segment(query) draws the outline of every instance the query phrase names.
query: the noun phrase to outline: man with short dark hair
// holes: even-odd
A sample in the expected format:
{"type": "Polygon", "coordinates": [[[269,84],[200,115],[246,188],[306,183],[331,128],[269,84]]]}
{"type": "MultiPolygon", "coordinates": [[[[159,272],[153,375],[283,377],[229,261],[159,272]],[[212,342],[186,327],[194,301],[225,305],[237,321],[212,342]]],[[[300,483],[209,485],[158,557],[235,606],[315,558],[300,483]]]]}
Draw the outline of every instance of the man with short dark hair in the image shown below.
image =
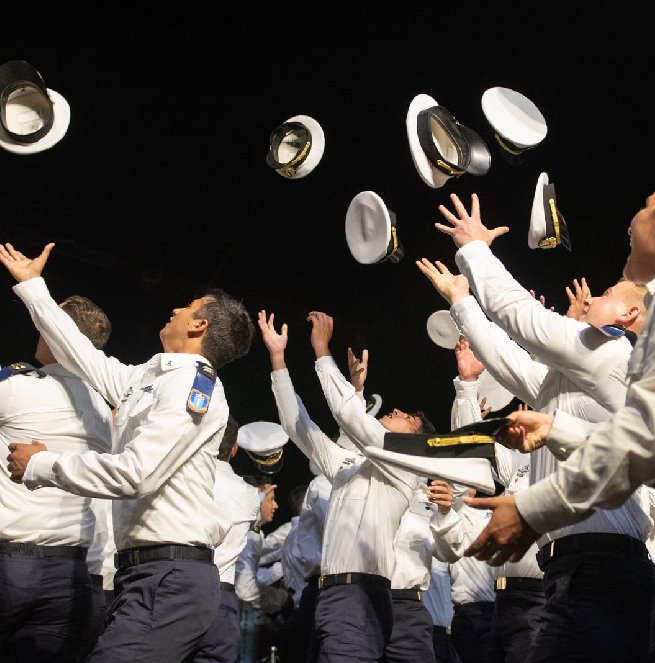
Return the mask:
{"type": "Polygon", "coordinates": [[[117,411],[112,454],[54,454],[44,445],[11,445],[10,469],[13,481],[23,481],[30,490],[55,487],[80,495],[114,499],[114,521],[117,550],[116,596],[106,628],[88,660],[94,663],[132,660],[177,663],[193,653],[215,618],[219,605],[219,579],[212,552],[226,531],[213,499],[217,455],[228,417],[228,407],[215,369],[249,352],[253,328],[244,307],[223,293],[208,295],[174,311],[169,323],[159,332],[164,351],[140,366],[127,366],[97,350],[52,300],[40,275],[54,244],[48,245],[39,257],[31,261],[8,244],[0,247],[0,261],[20,283],[13,289],[23,299],[38,329],[60,363],[94,387],[117,411]],[[207,334],[211,326],[219,327],[221,334],[207,334]],[[207,317],[197,317],[202,309],[207,317]]]}
{"type": "MultiPolygon", "coordinates": [[[[75,662],[81,654],[87,618],[92,609],[92,587],[85,559],[93,539],[95,522],[90,499],[51,488],[31,493],[23,485],[12,482],[4,464],[0,474],[0,648],[3,660],[12,661],[75,662]]],[[[107,452],[111,444],[111,413],[102,398],[76,376],[57,362],[44,339],[40,336],[34,357],[43,365],[39,371],[26,364],[17,364],[0,372],[0,446],[3,458],[9,453],[8,445],[17,442],[29,443],[36,437],[58,453],[107,452]]],[[[59,306],[68,313],[79,330],[100,349],[107,342],[111,328],[108,318],[100,308],[84,297],[73,296],[59,306]]]]}

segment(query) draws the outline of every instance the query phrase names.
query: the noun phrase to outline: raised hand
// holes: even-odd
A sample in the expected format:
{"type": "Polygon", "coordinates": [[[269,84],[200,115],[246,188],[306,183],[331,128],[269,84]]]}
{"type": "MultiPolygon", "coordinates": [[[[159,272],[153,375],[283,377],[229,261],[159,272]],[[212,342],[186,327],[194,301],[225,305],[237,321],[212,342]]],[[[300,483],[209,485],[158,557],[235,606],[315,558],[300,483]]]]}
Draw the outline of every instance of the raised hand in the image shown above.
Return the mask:
{"type": "Polygon", "coordinates": [[[471,214],[468,213],[458,197],[454,193],[450,196],[459,218],[453,214],[443,205],[439,205],[439,210],[445,218],[452,226],[436,223],[435,227],[442,232],[451,236],[458,249],[474,240],[483,240],[489,247],[496,237],[509,232],[509,228],[505,226],[489,229],[482,224],[480,213],[479,197],[474,193],[472,197],[471,214]]]}
{"type": "Polygon", "coordinates": [[[0,243],[0,261],[7,269],[10,273],[19,283],[40,276],[49,256],[51,251],[55,244],[51,243],[46,246],[38,257],[33,259],[28,258],[18,251],[9,243],[4,245],[0,243]]]}
{"type": "Polygon", "coordinates": [[[583,277],[580,284],[575,278],[573,282],[575,293],[568,287],[566,287],[566,291],[569,301],[569,307],[565,316],[571,318],[578,320],[584,308],[585,301],[593,296],[592,295],[590,289],[584,277],[583,277]]]}
{"type": "Polygon", "coordinates": [[[351,384],[354,386],[357,392],[362,392],[364,388],[364,384],[367,377],[368,363],[368,350],[363,349],[361,361],[354,354],[351,348],[348,348],[348,364],[351,384]]]}
{"type": "Polygon", "coordinates": [[[446,514],[452,509],[453,494],[451,485],[447,482],[442,480],[432,480],[427,489],[427,493],[428,501],[434,504],[438,505],[438,509],[441,514],[446,514]]]}
{"type": "Polygon", "coordinates": [[[459,376],[460,380],[465,381],[473,381],[477,380],[479,376],[485,369],[484,365],[476,358],[467,339],[461,334],[455,348],[455,352],[459,376]]]}
{"type": "Polygon", "coordinates": [[[468,281],[464,275],[453,275],[447,267],[439,261],[435,261],[434,265],[424,257],[421,261],[416,261],[416,264],[419,269],[432,283],[437,290],[446,300],[451,305],[470,294],[468,281]]]}
{"type": "Polygon", "coordinates": [[[480,395],[478,392],[477,396],[479,403],[481,414],[481,419],[485,419],[492,411],[492,406],[486,407],[487,400],[486,396],[480,399],[480,395]]]}
{"type": "Polygon", "coordinates": [[[313,348],[314,348],[317,359],[323,356],[330,355],[329,345],[333,331],[333,319],[329,316],[321,312],[313,311],[309,313],[307,320],[312,323],[311,342],[313,348]]]}
{"type": "MultiPolygon", "coordinates": [[[[545,298],[542,294],[538,299],[542,306],[546,307],[545,298]]],[[[532,297],[532,298],[536,299],[536,294],[534,290],[530,289],[529,292],[532,297]]],[[[554,306],[551,306],[550,309],[551,312],[554,312],[554,306]]]]}
{"type": "Polygon", "coordinates": [[[531,411],[526,408],[506,415],[512,421],[498,438],[499,442],[509,448],[525,453],[529,453],[544,446],[548,438],[554,419],[554,415],[531,411]]]}
{"type": "Polygon", "coordinates": [[[278,370],[286,367],[284,355],[288,339],[288,328],[287,324],[282,324],[281,333],[277,333],[274,326],[274,315],[272,312],[268,320],[265,309],[258,313],[258,324],[261,331],[263,340],[270,354],[273,370],[278,370]]]}

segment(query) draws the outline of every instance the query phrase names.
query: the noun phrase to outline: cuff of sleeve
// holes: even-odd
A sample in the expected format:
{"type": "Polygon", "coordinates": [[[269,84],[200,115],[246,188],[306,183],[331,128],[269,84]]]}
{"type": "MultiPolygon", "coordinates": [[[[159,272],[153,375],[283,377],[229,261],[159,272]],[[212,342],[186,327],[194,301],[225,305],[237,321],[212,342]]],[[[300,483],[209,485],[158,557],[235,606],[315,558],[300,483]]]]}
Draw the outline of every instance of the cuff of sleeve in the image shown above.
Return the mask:
{"type": "Polygon", "coordinates": [[[461,272],[464,265],[468,262],[491,253],[489,246],[483,240],[475,240],[461,247],[457,252],[455,256],[456,263],[461,272]]]}
{"type": "Polygon", "coordinates": [[[438,511],[434,512],[430,519],[430,526],[433,532],[437,533],[447,529],[458,522],[460,516],[452,507],[447,514],[443,514],[438,511]]]}
{"type": "Polygon", "coordinates": [[[465,337],[466,335],[466,329],[471,317],[477,315],[484,315],[473,295],[470,295],[457,301],[451,306],[450,311],[451,317],[458,328],[465,337]]]}
{"type": "Polygon", "coordinates": [[[271,379],[273,384],[278,385],[291,384],[291,379],[289,374],[288,369],[284,368],[271,372],[271,379]]]}
{"type": "Polygon", "coordinates": [[[549,476],[533,485],[527,490],[521,491],[515,494],[515,502],[517,510],[535,532],[542,534],[562,527],[573,522],[572,515],[573,515],[561,498],[553,482],[552,477],[549,476]]]}
{"type": "Polygon", "coordinates": [[[30,490],[35,490],[39,488],[57,486],[52,479],[52,469],[54,464],[58,458],[58,454],[46,451],[42,451],[33,455],[28,462],[23,478],[24,485],[30,490]]]}
{"type": "Polygon", "coordinates": [[[36,277],[17,284],[13,286],[13,290],[27,306],[44,297],[50,297],[50,294],[43,278],[41,277],[36,277]]]}
{"type": "Polygon", "coordinates": [[[586,423],[578,418],[557,409],[546,445],[553,455],[560,460],[566,459],[575,450],[584,443],[589,431],[586,423]]]}
{"type": "Polygon", "coordinates": [[[456,393],[456,397],[471,400],[477,401],[477,395],[479,383],[478,380],[470,381],[463,381],[457,376],[453,381],[456,393]]]}
{"type": "Polygon", "coordinates": [[[329,371],[333,369],[338,370],[336,363],[331,355],[324,355],[315,361],[316,370],[324,370],[329,371]]]}

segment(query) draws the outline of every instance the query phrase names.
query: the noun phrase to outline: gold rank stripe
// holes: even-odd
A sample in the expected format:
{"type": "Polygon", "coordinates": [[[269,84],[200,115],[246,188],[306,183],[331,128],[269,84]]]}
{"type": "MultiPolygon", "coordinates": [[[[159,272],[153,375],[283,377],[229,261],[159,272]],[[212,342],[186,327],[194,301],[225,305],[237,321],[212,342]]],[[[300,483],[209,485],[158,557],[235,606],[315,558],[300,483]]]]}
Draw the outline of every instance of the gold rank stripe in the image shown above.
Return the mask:
{"type": "Polygon", "coordinates": [[[461,436],[440,438],[440,437],[429,438],[427,441],[428,446],[435,447],[454,446],[460,444],[474,444],[478,443],[489,444],[493,444],[495,441],[493,437],[486,435],[465,435],[461,436]]]}
{"type": "Polygon", "coordinates": [[[281,450],[263,459],[246,450],[245,449],[246,453],[254,462],[264,466],[271,466],[277,463],[281,458],[283,454],[283,448],[281,450]]]}
{"type": "Polygon", "coordinates": [[[512,155],[517,156],[523,153],[526,149],[520,150],[514,150],[509,147],[501,138],[498,133],[494,133],[495,137],[500,146],[506,151],[512,155]]]}
{"type": "Polygon", "coordinates": [[[548,202],[551,212],[555,234],[555,237],[547,237],[540,241],[538,245],[541,248],[547,249],[554,248],[561,243],[559,219],[554,199],[550,198],[548,202]]]}

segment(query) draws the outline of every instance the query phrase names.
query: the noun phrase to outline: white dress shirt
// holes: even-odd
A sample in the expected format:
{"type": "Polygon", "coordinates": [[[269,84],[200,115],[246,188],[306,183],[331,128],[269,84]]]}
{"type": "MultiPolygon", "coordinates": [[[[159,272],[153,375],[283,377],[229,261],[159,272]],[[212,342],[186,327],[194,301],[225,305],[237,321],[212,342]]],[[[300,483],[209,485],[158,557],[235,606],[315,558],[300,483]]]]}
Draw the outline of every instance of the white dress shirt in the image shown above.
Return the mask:
{"type": "Polygon", "coordinates": [[[103,579],[103,590],[114,590],[114,576],[116,572],[114,557],[116,550],[114,539],[112,515],[112,502],[109,500],[93,498],[90,503],[95,517],[95,529],[93,542],[89,548],[86,559],[86,563],[90,574],[101,575],[103,579]]]}
{"type": "Polygon", "coordinates": [[[594,507],[615,508],[631,497],[632,491],[642,482],[652,484],[655,479],[655,318],[653,300],[655,293],[655,279],[649,283],[645,303],[648,307],[648,315],[630,360],[627,371],[630,382],[624,406],[608,421],[601,424],[587,437],[584,428],[563,417],[557,412],[548,445],[578,446],[565,462],[560,464],[555,474],[547,477],[516,498],[517,508],[535,531],[544,532],[562,525],[577,522],[586,517],[594,507]]]}
{"type": "MultiPolygon", "coordinates": [[[[632,347],[627,338],[611,339],[587,324],[552,312],[544,307],[516,282],[483,241],[474,241],[457,251],[456,260],[462,273],[467,277],[480,305],[471,297],[461,299],[451,307],[451,315],[462,332],[468,339],[474,352],[490,373],[504,386],[539,411],[552,412],[559,409],[591,422],[602,421],[610,417],[625,399],[627,367],[632,347]],[[480,306],[500,329],[487,320],[480,306]],[[541,382],[538,375],[543,374],[544,366],[549,367],[541,382]]],[[[642,495],[633,495],[620,510],[598,511],[584,523],[554,531],[540,538],[538,545],[572,534],[591,532],[602,532],[626,534],[643,541],[647,538],[653,523],[643,506],[642,495]]],[[[531,454],[531,484],[553,472],[559,462],[546,447],[531,454]]]]}
{"type": "Polygon", "coordinates": [[[137,366],[126,365],[96,349],[51,297],[42,278],[35,278],[14,286],[14,290],[26,304],[36,326],[58,361],[89,384],[117,409],[113,437],[113,454],[40,452],[31,457],[23,482],[30,489],[54,486],[79,495],[114,499],[114,520],[116,544],[119,550],[162,543],[188,544],[214,548],[224,536],[213,498],[217,454],[228,416],[228,409],[220,380],[216,380],[208,411],[202,416],[187,412],[187,400],[195,378],[197,362],[209,363],[202,356],[189,354],[157,354],[145,364],[137,366]]]}
{"type": "Polygon", "coordinates": [[[214,494],[215,506],[218,518],[226,522],[224,527],[225,533],[223,538],[214,553],[214,562],[218,568],[221,581],[234,585],[236,561],[246,544],[247,535],[251,525],[257,519],[260,505],[259,492],[256,488],[246,483],[242,478],[235,474],[229,462],[217,460],[214,494]]]}
{"type": "Polygon", "coordinates": [[[291,527],[282,547],[280,563],[285,586],[293,591],[293,597],[294,607],[298,607],[303,590],[307,584],[304,577],[302,567],[300,563],[300,554],[297,544],[297,537],[299,518],[298,516],[294,516],[291,521],[291,527]]]}
{"type": "Polygon", "coordinates": [[[434,545],[433,539],[430,530],[430,517],[437,511],[437,507],[427,500],[426,486],[424,485],[415,491],[409,506],[403,515],[394,541],[395,565],[391,581],[391,589],[420,589],[424,591],[428,589],[430,582],[430,575],[434,545]]]}
{"type": "MultiPolygon", "coordinates": [[[[530,454],[525,454],[510,450],[499,444],[495,444],[495,450],[498,469],[497,479],[505,488],[505,495],[514,495],[529,487],[530,467],[530,454]]],[[[478,381],[465,381],[455,378],[454,383],[456,395],[451,412],[451,425],[453,429],[482,420],[477,394],[479,390],[478,381]]],[[[533,544],[522,559],[515,563],[507,562],[500,566],[493,568],[496,577],[526,577],[542,579],[543,573],[536,562],[537,545],[533,544]]],[[[455,523],[443,530],[444,534],[440,544],[444,546],[452,545],[453,556],[461,556],[463,549],[460,544],[464,539],[463,532],[456,530],[466,527],[467,523],[460,518],[459,524],[455,523]]],[[[437,513],[435,519],[438,524],[444,517],[437,513]]],[[[452,522],[453,516],[449,516],[452,522]]]]}
{"type": "Polygon", "coordinates": [[[451,596],[451,580],[448,565],[434,558],[432,560],[430,584],[428,589],[422,595],[422,601],[432,618],[433,625],[449,628],[451,624],[453,615],[453,606],[451,596]]]}
{"type": "Polygon", "coordinates": [[[279,561],[281,558],[281,551],[285,541],[291,529],[292,525],[291,521],[287,521],[281,525],[269,534],[265,536],[262,549],[262,555],[260,561],[260,565],[269,565],[279,561]]]}
{"type": "Polygon", "coordinates": [[[64,493],[54,487],[35,492],[28,491],[25,485],[12,483],[5,459],[9,456],[8,444],[13,443],[31,444],[33,439],[43,443],[54,453],[82,453],[92,450],[96,452],[109,451],[111,443],[111,412],[101,397],[78,378],[59,364],[50,364],[42,369],[47,375],[40,379],[35,373],[15,375],[0,382],[0,513],[0,540],[54,546],[58,545],[90,547],[94,534],[94,519],[90,498],[64,493]]]}
{"type": "MultiPolygon", "coordinates": [[[[390,579],[395,565],[393,542],[403,514],[408,506],[414,490],[419,485],[418,478],[412,474],[366,458],[359,452],[344,449],[330,440],[309,417],[301,401],[294,390],[287,369],[272,372],[272,386],[278,408],[281,424],[289,437],[332,483],[332,488],[324,533],[321,569],[323,575],[347,572],[359,572],[380,575],[390,579]]],[[[332,412],[341,428],[359,449],[369,445],[382,446],[386,430],[377,420],[366,414],[364,401],[342,375],[331,357],[327,356],[316,361],[317,372],[332,412]]]]}
{"type": "Polygon", "coordinates": [[[264,538],[262,532],[248,531],[246,544],[238,558],[236,564],[235,590],[239,599],[250,604],[253,608],[261,610],[267,613],[274,613],[279,611],[289,599],[289,593],[284,589],[267,585],[258,581],[257,576],[257,571],[260,561],[264,538]]]}

